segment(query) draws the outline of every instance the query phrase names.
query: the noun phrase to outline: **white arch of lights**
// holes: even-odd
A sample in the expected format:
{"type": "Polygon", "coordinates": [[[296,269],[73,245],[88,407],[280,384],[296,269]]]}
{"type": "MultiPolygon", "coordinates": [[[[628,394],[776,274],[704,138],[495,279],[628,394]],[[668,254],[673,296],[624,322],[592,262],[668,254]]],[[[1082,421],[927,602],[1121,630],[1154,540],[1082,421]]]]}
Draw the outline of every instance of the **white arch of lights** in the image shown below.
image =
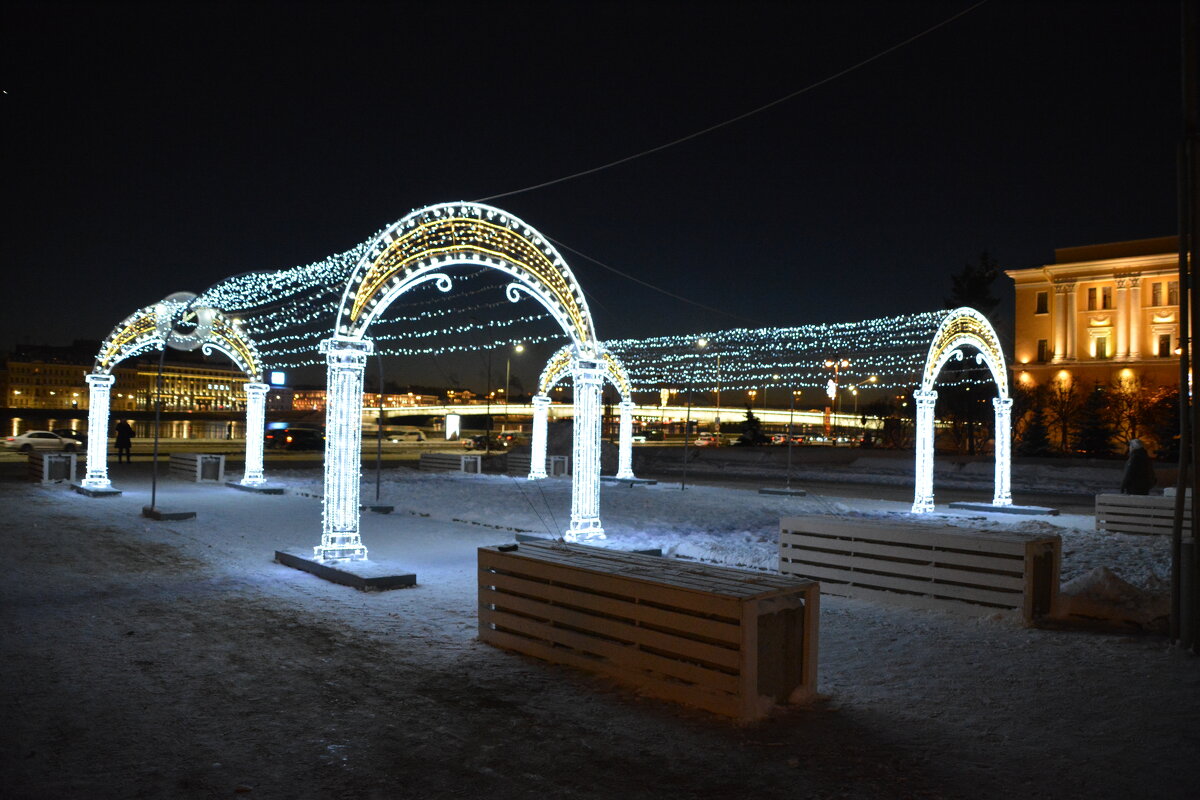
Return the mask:
{"type": "Polygon", "coordinates": [[[432,205],[413,212],[384,230],[370,243],[350,274],[337,313],[333,336],[320,345],[327,362],[327,413],[322,542],[313,552],[322,561],[366,559],[359,530],[359,484],[363,371],[374,344],[364,337],[369,327],[397,297],[417,286],[432,281],[441,292],[449,291],[454,285],[445,269],[461,266],[490,267],[515,279],[505,289],[509,301],[517,302],[526,294],[543,305],[571,340],[572,370],[575,379],[574,458],[571,524],[564,536],[569,540],[605,537],[599,518],[599,482],[600,392],[604,369],[592,319],[583,293],[566,262],[548,240],[525,222],[501,209],[477,203],[460,202],[432,205]]]}
{"type": "Polygon", "coordinates": [[[998,395],[993,401],[995,413],[995,480],[993,506],[1011,506],[1011,400],[1008,389],[1007,370],[1002,348],[993,327],[981,313],[969,307],[960,307],[950,312],[943,320],[935,333],[927,355],[919,389],[914,392],[917,409],[915,498],[912,510],[915,514],[933,512],[934,412],[937,396],[934,386],[938,375],[950,360],[963,360],[965,346],[977,350],[975,357],[978,363],[986,364],[998,388],[998,395]]]}
{"type": "MultiPolygon", "coordinates": [[[[572,346],[564,346],[549,359],[539,379],[538,393],[533,400],[534,409],[531,441],[530,480],[546,478],[547,434],[550,391],[570,373],[574,356],[572,346]]],[[[632,469],[632,416],[634,405],[632,399],[632,388],[628,373],[622,361],[614,354],[602,348],[599,353],[604,369],[604,376],[618,391],[621,395],[617,478],[622,479],[636,478],[632,469]]]]}
{"type": "Polygon", "coordinates": [[[268,388],[263,382],[263,363],[255,344],[241,329],[240,323],[214,308],[194,306],[195,294],[176,293],[152,305],[138,310],[119,323],[102,343],[91,374],[86,377],[89,388],[89,408],[87,470],[81,485],[90,489],[105,489],[112,486],[107,474],[107,434],[110,418],[111,388],[115,381],[112,371],[120,363],[132,357],[167,347],[183,350],[199,349],[208,356],[215,350],[225,354],[249,379],[245,387],[247,397],[246,464],[241,484],[254,487],[265,483],[263,464],[263,431],[265,420],[265,399],[268,388]]]}

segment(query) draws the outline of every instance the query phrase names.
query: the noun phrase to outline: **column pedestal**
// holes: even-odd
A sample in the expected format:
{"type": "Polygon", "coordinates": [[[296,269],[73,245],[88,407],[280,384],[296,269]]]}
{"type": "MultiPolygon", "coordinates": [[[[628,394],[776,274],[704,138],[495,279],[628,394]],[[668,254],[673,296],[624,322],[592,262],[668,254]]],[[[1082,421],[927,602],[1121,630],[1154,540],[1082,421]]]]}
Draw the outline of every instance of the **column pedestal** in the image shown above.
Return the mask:
{"type": "Polygon", "coordinates": [[[937,395],[935,390],[913,392],[917,407],[916,430],[915,496],[912,513],[928,513],[934,511],[933,488],[934,426],[934,413],[937,395]]]}
{"type": "Polygon", "coordinates": [[[260,383],[247,383],[244,388],[247,396],[245,468],[241,484],[247,486],[259,486],[265,483],[264,470],[264,451],[265,403],[269,385],[260,383]]]}
{"type": "Polygon", "coordinates": [[[992,399],[995,416],[994,420],[995,460],[995,480],[993,506],[1011,506],[1011,410],[1013,402],[1011,398],[997,398],[992,399]]]}
{"type": "Polygon", "coordinates": [[[619,435],[619,449],[618,470],[615,477],[621,479],[632,479],[636,477],[632,469],[632,416],[634,403],[630,401],[622,401],[619,406],[620,412],[619,435]]]}
{"type": "Polygon", "coordinates": [[[546,478],[548,411],[551,400],[549,396],[544,394],[539,394],[532,397],[533,411],[529,480],[536,480],[546,478]]]}
{"type": "Polygon", "coordinates": [[[107,447],[110,416],[111,390],[115,377],[110,374],[88,374],[85,379],[89,387],[89,402],[86,463],[86,474],[80,485],[88,489],[106,489],[112,486],[107,476],[107,447]]]}

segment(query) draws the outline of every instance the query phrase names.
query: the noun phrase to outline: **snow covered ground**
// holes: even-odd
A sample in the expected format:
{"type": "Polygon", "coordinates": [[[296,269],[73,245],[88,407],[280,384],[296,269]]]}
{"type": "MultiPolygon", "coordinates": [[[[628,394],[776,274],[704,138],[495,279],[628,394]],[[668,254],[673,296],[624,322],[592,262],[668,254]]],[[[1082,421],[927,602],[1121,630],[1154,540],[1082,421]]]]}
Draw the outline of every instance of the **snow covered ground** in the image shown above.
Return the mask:
{"type": "MultiPolygon", "coordinates": [[[[386,470],[380,499],[397,507],[392,515],[363,514],[361,531],[372,558],[395,562],[418,574],[416,588],[373,594],[336,586],[272,562],[274,549],[310,547],[320,539],[320,469],[269,470],[288,495],[262,496],[162,479],[158,507],[198,511],[196,520],[156,523],[139,516],[151,490],[146,464],[111,467],[121,498],[95,499],[26,482],[0,481],[8,569],[0,579],[4,731],[0,759],[7,797],[569,797],[1188,797],[1199,715],[1200,662],[1153,635],[1117,635],[1023,628],[1015,614],[969,615],[914,610],[831,597],[822,598],[819,684],[825,699],[812,708],[788,710],[759,725],[741,728],[698,711],[642,698],[596,678],[491,648],[476,641],[475,547],[512,540],[514,530],[556,535],[569,521],[570,482],[386,470]]],[[[778,518],[795,513],[903,515],[905,504],[824,496],[774,497],[739,488],[604,485],[601,513],[613,548],[661,547],[666,554],[761,569],[775,566],[778,518]]],[[[1161,538],[1099,535],[1089,516],[1029,518],[967,512],[937,516],[937,522],[1062,534],[1064,581],[1082,581],[1103,567],[1142,589],[1162,593],[1168,573],[1167,542],[1161,538]]],[[[374,476],[364,476],[363,501],[374,500],[374,476]]]]}

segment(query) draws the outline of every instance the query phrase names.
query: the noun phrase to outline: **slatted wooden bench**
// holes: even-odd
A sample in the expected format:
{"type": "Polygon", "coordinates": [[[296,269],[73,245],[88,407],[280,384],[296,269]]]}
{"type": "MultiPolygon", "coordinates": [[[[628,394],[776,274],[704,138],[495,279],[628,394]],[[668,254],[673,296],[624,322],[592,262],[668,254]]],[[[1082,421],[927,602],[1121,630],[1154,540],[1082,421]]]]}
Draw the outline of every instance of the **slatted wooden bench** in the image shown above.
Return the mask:
{"type": "Polygon", "coordinates": [[[52,483],[69,482],[75,479],[77,462],[77,454],[65,452],[57,453],[34,452],[29,454],[29,473],[32,480],[45,484],[52,483]]]}
{"type": "Polygon", "coordinates": [[[446,453],[421,453],[419,460],[419,468],[423,470],[442,470],[457,471],[476,474],[482,472],[481,457],[477,455],[446,453]]]}
{"type": "Polygon", "coordinates": [[[1061,554],[1061,537],[1004,532],[972,531],[942,526],[909,525],[897,522],[812,516],[782,518],[780,525],[780,572],[818,580],[824,593],[918,606],[966,609],[971,607],[1020,609],[1027,623],[1052,612],[1058,595],[1061,554]]]}
{"type": "Polygon", "coordinates": [[[181,453],[172,453],[170,456],[168,474],[185,480],[197,482],[223,482],[224,478],[225,458],[224,454],[181,453]]]}
{"type": "Polygon", "coordinates": [[[482,642],[606,676],[650,696],[694,706],[743,721],[761,718],[777,703],[803,702],[816,694],[819,586],[807,580],[565,543],[526,543],[479,548],[479,629],[482,642]]]}
{"type": "MultiPolygon", "coordinates": [[[[1175,496],[1163,496],[1111,494],[1098,494],[1095,500],[1095,530],[1113,533],[1171,535],[1173,527],[1175,496]]],[[[1184,503],[1183,531],[1188,532],[1191,528],[1190,504],[1184,503]]]]}
{"type": "MultiPolygon", "coordinates": [[[[506,470],[508,474],[521,476],[525,476],[529,474],[532,458],[529,453],[509,453],[506,457],[506,470]]],[[[559,456],[547,455],[545,463],[545,469],[548,476],[553,477],[565,476],[569,473],[567,456],[559,456]]]]}

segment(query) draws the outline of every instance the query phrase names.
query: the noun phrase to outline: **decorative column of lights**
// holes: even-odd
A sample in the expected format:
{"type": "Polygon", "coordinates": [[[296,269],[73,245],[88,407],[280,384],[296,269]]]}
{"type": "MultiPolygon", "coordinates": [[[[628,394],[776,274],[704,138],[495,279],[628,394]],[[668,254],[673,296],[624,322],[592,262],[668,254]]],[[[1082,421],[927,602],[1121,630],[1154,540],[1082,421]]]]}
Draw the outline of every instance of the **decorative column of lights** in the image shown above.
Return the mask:
{"type": "Polygon", "coordinates": [[[573,450],[572,463],[572,503],[570,529],[563,535],[567,541],[577,542],[583,539],[606,539],[599,516],[601,391],[605,373],[604,363],[596,360],[577,357],[572,366],[574,389],[573,450]]]}
{"type": "Polygon", "coordinates": [[[332,338],[321,342],[321,350],[327,357],[326,449],[324,461],[324,498],[323,531],[320,545],[313,548],[315,558],[325,561],[344,560],[367,560],[367,549],[362,545],[359,528],[359,494],[360,490],[362,406],[364,372],[367,359],[374,349],[370,340],[349,340],[332,338]]]}
{"type": "Polygon", "coordinates": [[[826,438],[831,436],[831,423],[832,407],[836,400],[838,389],[839,374],[841,369],[849,366],[850,362],[846,359],[825,360],[825,367],[834,369],[833,378],[827,382],[827,402],[824,415],[824,430],[826,438]]]}
{"type": "Polygon", "coordinates": [[[546,479],[548,412],[551,400],[548,395],[540,393],[532,398],[533,412],[529,480],[546,479]]]}
{"type": "Polygon", "coordinates": [[[1010,398],[997,397],[992,399],[995,415],[994,428],[995,450],[994,454],[995,468],[995,480],[993,506],[1012,506],[1010,479],[1011,471],[1011,410],[1014,401],[1010,398]]]}
{"type": "Polygon", "coordinates": [[[632,467],[632,419],[634,403],[628,400],[624,400],[619,404],[620,414],[620,425],[618,470],[615,477],[621,479],[631,479],[635,477],[632,467]]]}
{"type": "Polygon", "coordinates": [[[86,487],[99,489],[108,487],[112,484],[107,475],[107,443],[110,415],[111,389],[116,379],[112,374],[87,374],[85,379],[89,387],[88,433],[86,461],[86,475],[81,484],[86,487]]]}
{"type": "Polygon", "coordinates": [[[265,483],[264,470],[264,438],[266,397],[270,387],[263,383],[247,383],[244,387],[246,394],[246,445],[244,474],[240,484],[248,486],[258,486],[265,483]]]}
{"type": "Polygon", "coordinates": [[[913,393],[916,404],[915,496],[912,509],[912,513],[928,513],[934,511],[933,486],[934,430],[934,412],[938,392],[919,390],[913,393]]]}
{"type": "Polygon", "coordinates": [[[989,322],[980,312],[966,306],[952,310],[943,320],[930,345],[919,389],[913,393],[917,403],[916,458],[915,491],[913,513],[933,512],[934,408],[938,394],[933,389],[936,379],[948,361],[964,359],[963,346],[977,349],[976,361],[987,366],[997,387],[996,410],[995,487],[993,505],[1011,505],[1010,488],[1011,461],[1010,424],[1011,402],[1007,387],[1007,369],[998,337],[989,322]]]}

